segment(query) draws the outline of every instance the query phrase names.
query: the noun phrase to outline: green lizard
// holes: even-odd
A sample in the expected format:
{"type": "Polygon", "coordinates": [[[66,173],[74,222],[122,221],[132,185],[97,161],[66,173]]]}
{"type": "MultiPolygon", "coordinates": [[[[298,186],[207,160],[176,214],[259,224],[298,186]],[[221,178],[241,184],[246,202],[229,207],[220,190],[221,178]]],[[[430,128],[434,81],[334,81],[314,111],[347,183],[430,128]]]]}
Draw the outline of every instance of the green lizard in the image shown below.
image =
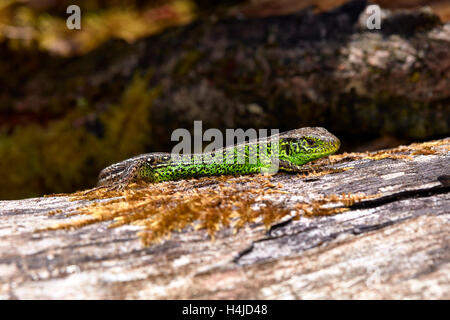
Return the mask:
{"type": "Polygon", "coordinates": [[[150,153],[137,156],[109,166],[99,173],[98,187],[109,187],[113,189],[123,189],[131,182],[135,180],[145,180],[151,182],[169,181],[204,176],[231,175],[237,175],[270,172],[278,169],[284,171],[301,171],[300,166],[310,161],[327,156],[337,151],[341,145],[339,139],[323,128],[317,127],[307,127],[286,132],[263,139],[252,140],[248,142],[227,147],[212,152],[184,155],[173,155],[169,153],[150,153]]]}

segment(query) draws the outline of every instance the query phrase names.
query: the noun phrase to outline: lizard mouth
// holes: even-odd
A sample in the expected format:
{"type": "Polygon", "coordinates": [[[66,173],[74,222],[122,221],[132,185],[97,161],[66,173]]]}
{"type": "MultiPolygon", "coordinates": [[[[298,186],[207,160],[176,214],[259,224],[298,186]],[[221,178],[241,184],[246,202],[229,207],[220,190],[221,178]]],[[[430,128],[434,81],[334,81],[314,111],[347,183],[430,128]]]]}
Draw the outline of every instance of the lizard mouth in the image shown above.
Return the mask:
{"type": "Polygon", "coordinates": [[[316,152],[310,153],[311,157],[311,161],[317,160],[317,159],[331,155],[338,151],[340,147],[340,142],[336,137],[336,140],[335,141],[331,141],[326,144],[325,145],[321,150],[316,152]]]}
{"type": "Polygon", "coordinates": [[[335,141],[331,141],[327,143],[325,149],[324,147],[323,152],[319,152],[315,154],[319,155],[330,155],[338,151],[340,147],[341,143],[339,139],[337,138],[336,137],[335,141]]]}

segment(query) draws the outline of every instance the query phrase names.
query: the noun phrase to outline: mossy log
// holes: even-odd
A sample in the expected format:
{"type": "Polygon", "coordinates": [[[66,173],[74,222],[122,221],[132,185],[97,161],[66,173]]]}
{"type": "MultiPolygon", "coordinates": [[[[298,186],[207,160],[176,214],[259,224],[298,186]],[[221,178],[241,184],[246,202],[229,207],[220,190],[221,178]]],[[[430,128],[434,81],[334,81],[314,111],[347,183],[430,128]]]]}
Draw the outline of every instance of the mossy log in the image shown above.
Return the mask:
{"type": "Polygon", "coordinates": [[[89,194],[63,195],[12,201],[0,201],[0,299],[44,298],[49,299],[89,298],[100,299],[177,299],[181,298],[210,299],[309,299],[313,298],[392,299],[450,299],[450,222],[450,138],[440,140],[369,153],[343,154],[320,160],[304,170],[304,174],[280,174],[269,176],[206,178],[149,185],[133,185],[124,192],[96,191],[89,194]],[[143,244],[139,239],[157,230],[164,236],[143,244]],[[84,217],[91,221],[81,224],[79,215],[86,208],[84,217]],[[195,221],[187,213],[198,212],[195,221]],[[160,232],[174,225],[170,233],[160,232]],[[229,223],[219,218],[229,215],[229,223]],[[158,208],[168,209],[159,216],[158,208]],[[162,200],[158,207],[153,201],[162,200]]]}

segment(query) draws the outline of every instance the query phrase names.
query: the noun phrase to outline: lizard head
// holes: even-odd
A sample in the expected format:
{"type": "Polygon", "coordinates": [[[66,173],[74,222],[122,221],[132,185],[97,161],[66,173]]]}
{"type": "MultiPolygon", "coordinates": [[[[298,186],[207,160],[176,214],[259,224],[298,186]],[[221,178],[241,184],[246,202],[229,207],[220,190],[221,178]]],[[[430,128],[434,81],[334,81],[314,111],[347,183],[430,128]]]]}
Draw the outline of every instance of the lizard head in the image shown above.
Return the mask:
{"type": "Polygon", "coordinates": [[[279,146],[280,150],[279,157],[282,163],[287,163],[294,166],[300,166],[310,161],[327,156],[336,152],[340,146],[340,142],[338,138],[323,128],[319,127],[308,127],[290,131],[280,134],[279,139],[279,146]]]}

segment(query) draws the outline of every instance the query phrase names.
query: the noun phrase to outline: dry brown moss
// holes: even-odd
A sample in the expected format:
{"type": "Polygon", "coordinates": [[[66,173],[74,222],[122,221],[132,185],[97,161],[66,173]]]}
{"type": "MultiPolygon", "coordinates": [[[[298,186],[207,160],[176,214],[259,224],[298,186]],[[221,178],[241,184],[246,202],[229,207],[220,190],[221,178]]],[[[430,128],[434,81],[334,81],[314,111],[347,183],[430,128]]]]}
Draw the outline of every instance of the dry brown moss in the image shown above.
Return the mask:
{"type": "Polygon", "coordinates": [[[450,151],[450,147],[449,140],[443,139],[444,140],[439,140],[421,143],[413,143],[407,146],[400,146],[395,148],[389,149],[370,152],[354,153],[349,153],[345,152],[341,154],[329,156],[328,160],[330,164],[338,163],[350,160],[366,159],[379,160],[387,158],[394,159],[403,159],[412,160],[414,155],[428,155],[441,154],[450,151]]]}
{"type": "Polygon", "coordinates": [[[89,217],[55,225],[44,230],[70,229],[78,228],[95,223],[105,221],[112,221],[109,227],[113,228],[129,224],[141,226],[143,230],[139,233],[145,246],[168,237],[175,231],[180,231],[190,226],[196,229],[204,229],[213,240],[215,233],[222,228],[231,227],[236,231],[248,224],[258,222],[263,223],[267,228],[276,223],[289,214],[294,214],[295,219],[302,215],[309,216],[331,214],[345,211],[346,207],[362,199],[371,198],[364,195],[332,195],[301,203],[292,208],[286,207],[271,200],[269,195],[277,194],[281,195],[287,193],[281,184],[274,184],[269,176],[257,175],[233,178],[227,177],[205,178],[174,182],[166,182],[155,184],[134,184],[123,192],[111,191],[100,189],[87,194],[78,193],[73,199],[101,199],[115,197],[120,197],[104,202],[98,202],[77,210],[76,214],[85,215],[89,217]]]}

